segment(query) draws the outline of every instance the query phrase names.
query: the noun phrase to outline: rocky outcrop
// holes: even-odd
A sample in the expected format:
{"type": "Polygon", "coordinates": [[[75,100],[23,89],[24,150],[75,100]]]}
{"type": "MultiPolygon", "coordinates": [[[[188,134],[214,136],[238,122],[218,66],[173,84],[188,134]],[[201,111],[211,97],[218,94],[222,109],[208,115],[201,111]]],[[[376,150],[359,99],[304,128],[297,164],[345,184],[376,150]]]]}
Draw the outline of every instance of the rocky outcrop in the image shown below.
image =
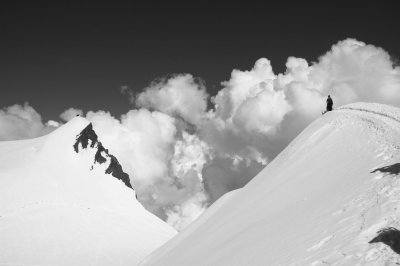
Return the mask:
{"type": "Polygon", "coordinates": [[[82,130],[80,134],[76,136],[76,141],[73,147],[76,153],[79,153],[79,148],[87,149],[90,141],[90,147],[97,149],[92,167],[92,170],[95,164],[101,164],[111,161],[105,171],[106,174],[110,174],[114,177],[122,181],[129,188],[133,189],[130,180],[129,175],[123,171],[122,167],[115,156],[111,155],[98,139],[98,137],[93,128],[91,122],[86,128],[82,130]]]}
{"type": "Polygon", "coordinates": [[[393,227],[388,227],[378,231],[378,236],[377,236],[369,242],[371,244],[380,242],[385,244],[389,246],[392,250],[398,254],[400,254],[400,231],[397,229],[393,227]]]}

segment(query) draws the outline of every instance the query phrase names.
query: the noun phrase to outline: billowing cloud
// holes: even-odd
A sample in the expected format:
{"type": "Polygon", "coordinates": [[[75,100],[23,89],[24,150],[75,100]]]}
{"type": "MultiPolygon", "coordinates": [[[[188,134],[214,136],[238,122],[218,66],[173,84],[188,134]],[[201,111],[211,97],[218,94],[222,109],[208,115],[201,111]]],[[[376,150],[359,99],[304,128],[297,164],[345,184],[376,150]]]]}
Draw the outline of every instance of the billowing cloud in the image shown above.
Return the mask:
{"type": "Polygon", "coordinates": [[[0,140],[14,140],[30,138],[38,137],[46,134],[50,132],[56,128],[52,123],[47,124],[43,124],[40,114],[36,112],[36,110],[27,103],[23,105],[19,105],[17,104],[7,107],[0,111],[0,140]]]}
{"type": "Polygon", "coordinates": [[[64,121],[67,122],[73,118],[77,116],[81,116],[83,115],[83,111],[79,109],[73,108],[68,108],[68,109],[64,111],[64,112],[60,114],[60,118],[64,121]]]}
{"type": "Polygon", "coordinates": [[[196,219],[204,212],[206,208],[204,203],[208,201],[208,199],[204,193],[199,193],[189,196],[186,201],[179,205],[173,205],[171,209],[168,209],[166,214],[167,216],[167,223],[174,227],[179,231],[183,229],[191,223],[196,219]]]}
{"type": "MultiPolygon", "coordinates": [[[[311,64],[301,58],[289,57],[286,63],[286,72],[274,74],[269,59],[260,58],[250,70],[233,70],[229,80],[221,83],[221,90],[210,99],[213,105],[207,110],[208,95],[203,82],[188,74],[176,75],[156,81],[135,96],[126,86],[121,89],[138,108],[130,111],[118,118],[105,111],[88,112],[85,117],[91,121],[102,142],[119,160],[132,179],[140,202],[149,210],[180,230],[196,218],[213,202],[226,192],[242,187],[260,171],[299,133],[325,109],[325,98],[329,93],[334,101],[334,108],[347,103],[361,101],[400,105],[400,68],[394,66],[388,53],[381,48],[351,39],[347,39],[336,44],[316,62],[311,64]]],[[[0,138],[5,139],[29,138],[43,134],[51,129],[48,125],[58,125],[54,121],[45,125],[41,122],[40,115],[27,104],[23,106],[13,106],[0,111],[0,138]]],[[[66,121],[82,111],[72,108],[65,111],[60,117],[66,121]]]]}
{"type": "Polygon", "coordinates": [[[173,116],[179,116],[184,119],[184,120],[193,124],[198,124],[202,118],[207,108],[207,94],[204,85],[199,80],[195,80],[192,75],[188,74],[174,76],[169,79],[162,79],[159,81],[153,83],[141,93],[137,95],[136,102],[137,106],[149,109],[160,111],[173,116]]]}
{"type": "Polygon", "coordinates": [[[356,101],[370,101],[394,104],[398,104],[400,100],[399,86],[400,80],[400,67],[394,67],[389,54],[381,48],[351,39],[347,39],[334,45],[331,50],[321,57],[318,63],[313,68],[310,74],[310,80],[316,84],[316,88],[322,92],[334,95],[338,104],[344,104],[356,101]]]}
{"type": "Polygon", "coordinates": [[[254,131],[262,133],[266,133],[273,132],[280,123],[285,115],[292,109],[287,102],[283,91],[275,88],[273,82],[277,78],[274,74],[269,60],[262,58],[257,61],[251,71],[246,71],[234,70],[231,75],[231,79],[223,84],[225,88],[221,90],[213,100],[215,104],[215,116],[229,127],[250,132],[254,131]]]}
{"type": "Polygon", "coordinates": [[[161,112],[144,109],[130,111],[119,119],[112,117],[110,113],[104,111],[90,112],[86,115],[87,119],[93,123],[95,129],[103,143],[118,159],[132,179],[131,181],[137,193],[139,200],[146,208],[172,224],[178,229],[182,229],[205,209],[208,203],[208,196],[204,189],[201,172],[203,167],[210,155],[208,145],[200,140],[196,135],[190,134],[181,127],[181,121],[161,112]],[[185,217],[182,221],[176,217],[185,217]]]}

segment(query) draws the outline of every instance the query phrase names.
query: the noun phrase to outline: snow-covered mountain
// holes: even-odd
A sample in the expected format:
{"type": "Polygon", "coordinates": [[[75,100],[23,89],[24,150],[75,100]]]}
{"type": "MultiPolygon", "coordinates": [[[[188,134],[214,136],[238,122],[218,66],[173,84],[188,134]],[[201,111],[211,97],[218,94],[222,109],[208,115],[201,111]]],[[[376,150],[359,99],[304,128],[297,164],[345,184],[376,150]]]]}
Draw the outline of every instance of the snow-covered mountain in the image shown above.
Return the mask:
{"type": "Polygon", "coordinates": [[[147,255],[176,234],[174,229],[144,209],[136,199],[135,192],[127,174],[123,170],[117,159],[108,152],[103,146],[87,120],[77,117],[49,135],[40,138],[20,141],[0,142],[0,265],[135,265],[147,255]]]}
{"type": "Polygon", "coordinates": [[[305,130],[278,156],[244,188],[224,196],[207,210],[198,220],[143,261],[141,265],[325,265],[394,265],[400,263],[400,240],[399,233],[396,229],[400,228],[400,153],[400,112],[398,108],[375,104],[358,103],[350,105],[328,113],[315,121],[305,130]]]}

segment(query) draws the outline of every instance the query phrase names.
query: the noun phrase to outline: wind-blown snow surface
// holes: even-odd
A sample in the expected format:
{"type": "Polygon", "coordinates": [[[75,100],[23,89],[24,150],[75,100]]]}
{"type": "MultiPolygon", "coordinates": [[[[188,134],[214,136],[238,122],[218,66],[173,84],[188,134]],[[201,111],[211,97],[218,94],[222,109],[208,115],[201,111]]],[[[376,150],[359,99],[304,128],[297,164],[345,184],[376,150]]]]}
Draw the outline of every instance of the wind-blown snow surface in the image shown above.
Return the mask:
{"type": "Polygon", "coordinates": [[[400,261],[400,257],[387,246],[381,243],[369,244],[368,242],[375,237],[378,230],[390,226],[400,229],[400,180],[398,163],[400,159],[400,109],[383,105],[359,103],[347,106],[326,114],[308,127],[274,160],[247,185],[242,189],[219,200],[193,224],[144,260],[142,265],[351,265],[392,265],[400,261]],[[380,171],[375,169],[385,166],[391,166],[380,171]]]}
{"type": "Polygon", "coordinates": [[[77,117],[49,135],[35,139],[20,141],[0,142],[0,265],[135,265],[148,254],[175,235],[176,231],[155,216],[146,211],[136,199],[134,190],[127,187],[125,183],[104,172],[110,162],[93,165],[96,149],[88,146],[87,150],[80,147],[77,154],[73,147],[77,135],[88,125],[88,121],[77,117]]]}

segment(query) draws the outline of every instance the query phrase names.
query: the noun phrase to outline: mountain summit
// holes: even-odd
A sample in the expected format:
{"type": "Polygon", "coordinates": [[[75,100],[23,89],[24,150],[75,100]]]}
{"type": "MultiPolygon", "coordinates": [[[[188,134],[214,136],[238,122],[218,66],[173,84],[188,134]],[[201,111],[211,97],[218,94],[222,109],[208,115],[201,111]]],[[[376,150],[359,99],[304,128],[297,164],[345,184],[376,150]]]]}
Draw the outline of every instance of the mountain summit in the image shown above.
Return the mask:
{"type": "Polygon", "coordinates": [[[399,249],[400,244],[400,177],[400,109],[384,105],[376,104],[358,103],[349,105],[328,113],[315,121],[307,128],[261,172],[242,189],[225,195],[208,209],[202,216],[178,235],[144,260],[141,265],[313,265],[400,265],[399,249]]]}
{"type": "Polygon", "coordinates": [[[50,134],[39,138],[19,141],[0,142],[0,265],[134,265],[177,233],[174,229],[149,212],[137,201],[128,176],[123,170],[117,159],[102,145],[90,123],[84,118],[76,117],[50,134]]]}

